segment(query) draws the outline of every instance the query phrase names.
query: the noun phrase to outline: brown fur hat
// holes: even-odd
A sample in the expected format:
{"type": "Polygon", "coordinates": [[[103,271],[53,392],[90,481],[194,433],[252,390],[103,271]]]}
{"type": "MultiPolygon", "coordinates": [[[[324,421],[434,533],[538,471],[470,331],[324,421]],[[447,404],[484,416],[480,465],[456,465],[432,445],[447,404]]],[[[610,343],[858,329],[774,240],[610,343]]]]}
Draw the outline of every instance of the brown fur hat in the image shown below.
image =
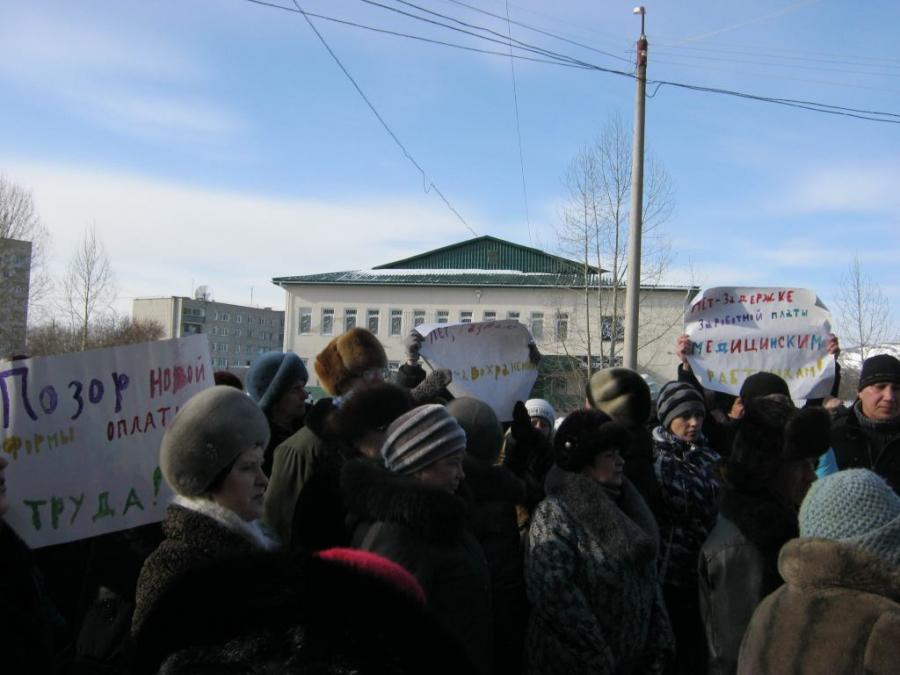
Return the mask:
{"type": "Polygon", "coordinates": [[[322,386],[333,395],[343,394],[350,379],[361,376],[366,370],[375,368],[384,369],[388,363],[383,346],[371,332],[363,328],[355,327],[331,340],[316,358],[314,366],[322,386]]]}

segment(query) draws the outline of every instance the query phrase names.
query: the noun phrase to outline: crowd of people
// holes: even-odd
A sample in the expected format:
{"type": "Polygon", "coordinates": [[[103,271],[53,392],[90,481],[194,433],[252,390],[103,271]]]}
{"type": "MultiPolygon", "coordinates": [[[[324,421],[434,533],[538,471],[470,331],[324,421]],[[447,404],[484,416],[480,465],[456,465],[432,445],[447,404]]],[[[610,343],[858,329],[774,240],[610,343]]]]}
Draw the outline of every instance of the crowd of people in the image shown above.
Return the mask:
{"type": "MultiPolygon", "coordinates": [[[[643,377],[623,367],[600,370],[589,379],[582,408],[560,416],[545,399],[519,401],[505,426],[486,401],[449,394],[450,372],[423,370],[415,336],[407,340],[408,360],[391,379],[383,346],[364,328],[354,328],[333,339],[314,360],[315,373],[330,397],[309,403],[305,362],[294,353],[267,353],[253,364],[244,381],[218,372],[216,385],[190,397],[164,431],[158,466],[175,495],[161,524],[31,551],[1,517],[9,509],[0,455],[0,661],[3,673],[290,673],[341,674],[472,673],[477,675],[895,673],[900,660],[900,360],[886,354],[863,362],[856,401],[846,406],[832,397],[795,406],[785,380],[764,371],[747,377],[736,398],[704,390],[689,369],[685,337],[676,344],[682,365],[654,399],[643,377]]],[[[837,339],[830,338],[827,349],[837,357],[837,339]]]]}

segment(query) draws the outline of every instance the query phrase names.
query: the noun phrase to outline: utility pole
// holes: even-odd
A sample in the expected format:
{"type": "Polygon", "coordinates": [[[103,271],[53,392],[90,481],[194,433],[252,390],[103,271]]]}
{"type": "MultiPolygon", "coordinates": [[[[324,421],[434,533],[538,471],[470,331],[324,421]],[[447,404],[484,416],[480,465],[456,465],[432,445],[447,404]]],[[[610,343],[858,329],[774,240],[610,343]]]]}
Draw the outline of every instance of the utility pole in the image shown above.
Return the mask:
{"type": "Polygon", "coordinates": [[[639,6],[632,11],[641,16],[641,33],[636,45],[636,89],[632,160],[632,176],[628,268],[626,288],[624,366],[633,370],[637,369],[638,322],[639,314],[643,188],[645,103],[648,42],[645,33],[645,7],[639,6]]]}

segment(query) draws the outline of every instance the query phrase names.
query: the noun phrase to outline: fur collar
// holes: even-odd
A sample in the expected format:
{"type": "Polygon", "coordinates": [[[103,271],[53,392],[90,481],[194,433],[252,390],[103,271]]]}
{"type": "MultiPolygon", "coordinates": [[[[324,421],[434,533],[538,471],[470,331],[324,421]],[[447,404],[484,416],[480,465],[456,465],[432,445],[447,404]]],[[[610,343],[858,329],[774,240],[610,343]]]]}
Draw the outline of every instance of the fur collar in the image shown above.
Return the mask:
{"type": "Polygon", "coordinates": [[[799,535],[798,514],[777,500],[773,495],[767,493],[747,494],[723,483],[721,490],[720,503],[720,513],[737,527],[741,534],[763,553],[769,555],[773,564],[779,550],[787,541],[799,535]]]}
{"type": "Polygon", "coordinates": [[[264,550],[275,550],[279,545],[264,531],[260,520],[249,522],[245,521],[232,511],[208,499],[200,498],[193,498],[176,495],[172,503],[210,518],[223,527],[247,540],[257,548],[264,550]]]}
{"type": "Polygon", "coordinates": [[[658,549],[658,530],[654,517],[645,502],[629,480],[624,479],[621,496],[614,502],[600,484],[584,474],[564,471],[554,465],[548,474],[545,486],[548,498],[556,497],[561,501],[566,511],[586,529],[613,555],[638,564],[649,563],[655,560],[658,549]]]}
{"type": "Polygon", "coordinates": [[[341,475],[341,490],[344,501],[352,517],[363,522],[373,522],[382,521],[406,527],[420,537],[430,541],[447,542],[455,540],[460,534],[464,520],[466,508],[463,500],[442,490],[427,485],[411,477],[392,473],[377,460],[362,458],[349,461],[344,465],[341,475]]]}
{"type": "Polygon", "coordinates": [[[784,546],[779,557],[779,571],[786,582],[797,587],[818,588],[841,587],[886,597],[900,603],[900,568],[893,567],[879,557],[850,545],[826,539],[798,538],[790,541],[784,546]]]}

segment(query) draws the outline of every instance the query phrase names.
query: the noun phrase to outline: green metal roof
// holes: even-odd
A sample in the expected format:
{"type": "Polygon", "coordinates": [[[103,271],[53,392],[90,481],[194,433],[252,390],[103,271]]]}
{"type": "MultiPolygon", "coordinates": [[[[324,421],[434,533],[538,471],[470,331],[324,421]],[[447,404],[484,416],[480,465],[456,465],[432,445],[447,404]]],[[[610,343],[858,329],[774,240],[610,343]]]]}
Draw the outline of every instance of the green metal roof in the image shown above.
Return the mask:
{"type": "MultiPolygon", "coordinates": [[[[528,273],[571,274],[583,274],[584,264],[576,261],[549,254],[541,250],[517,244],[490,236],[481,236],[393,262],[377,266],[372,269],[412,269],[511,270],[528,273]]],[[[600,273],[596,267],[590,266],[589,271],[594,274],[600,273]]]]}
{"type": "MultiPolygon", "coordinates": [[[[439,270],[391,270],[377,269],[314,274],[302,276],[273,278],[273,283],[280,285],[287,284],[327,284],[381,286],[469,286],[492,287],[584,287],[584,275],[570,274],[558,274],[526,273],[504,270],[494,272],[483,270],[460,270],[443,272],[439,270]]],[[[596,287],[599,281],[599,275],[590,275],[589,282],[591,286],[596,287]]]]}

